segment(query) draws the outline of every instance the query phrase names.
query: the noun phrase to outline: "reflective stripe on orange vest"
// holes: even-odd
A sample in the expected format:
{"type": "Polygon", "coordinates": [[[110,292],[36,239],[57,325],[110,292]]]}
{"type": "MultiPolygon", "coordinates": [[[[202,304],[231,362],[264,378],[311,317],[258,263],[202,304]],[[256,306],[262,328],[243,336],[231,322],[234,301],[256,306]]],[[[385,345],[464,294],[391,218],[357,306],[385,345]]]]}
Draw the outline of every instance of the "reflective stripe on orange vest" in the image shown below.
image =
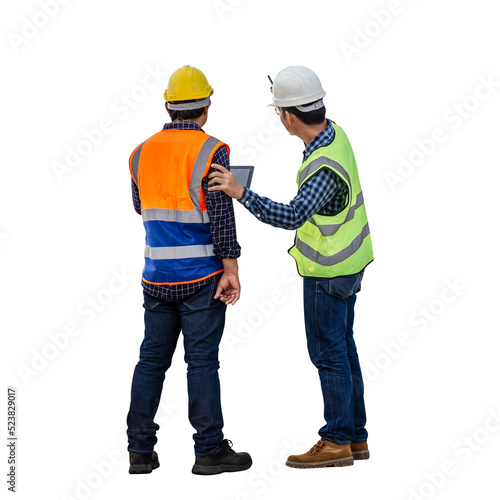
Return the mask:
{"type": "Polygon", "coordinates": [[[146,209],[142,211],[143,220],[146,221],[155,220],[190,223],[208,223],[209,221],[208,213],[205,211],[201,212],[195,211],[181,211],[169,209],[146,209]]]}

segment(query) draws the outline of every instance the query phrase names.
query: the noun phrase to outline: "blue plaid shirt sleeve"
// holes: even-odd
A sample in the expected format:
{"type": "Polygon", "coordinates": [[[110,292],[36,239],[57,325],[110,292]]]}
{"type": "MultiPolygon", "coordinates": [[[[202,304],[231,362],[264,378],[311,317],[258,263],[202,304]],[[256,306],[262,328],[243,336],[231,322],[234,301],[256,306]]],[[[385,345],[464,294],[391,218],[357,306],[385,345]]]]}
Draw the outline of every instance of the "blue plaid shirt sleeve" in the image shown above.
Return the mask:
{"type": "MultiPolygon", "coordinates": [[[[202,187],[205,194],[205,199],[210,222],[210,227],[214,248],[214,252],[217,257],[221,259],[240,257],[241,252],[241,248],[237,241],[236,228],[234,210],[232,199],[222,191],[208,191],[209,174],[217,170],[211,167],[207,176],[202,179],[202,187]]],[[[229,152],[225,146],[221,146],[215,153],[212,161],[230,170],[229,152]]]]}
{"type": "Polygon", "coordinates": [[[264,197],[262,197],[247,188],[239,202],[262,222],[284,229],[295,230],[304,224],[309,218],[320,210],[327,202],[333,198],[338,189],[334,176],[327,168],[321,170],[310,178],[307,182],[302,185],[294,199],[290,201],[289,205],[278,203],[264,197]]]}

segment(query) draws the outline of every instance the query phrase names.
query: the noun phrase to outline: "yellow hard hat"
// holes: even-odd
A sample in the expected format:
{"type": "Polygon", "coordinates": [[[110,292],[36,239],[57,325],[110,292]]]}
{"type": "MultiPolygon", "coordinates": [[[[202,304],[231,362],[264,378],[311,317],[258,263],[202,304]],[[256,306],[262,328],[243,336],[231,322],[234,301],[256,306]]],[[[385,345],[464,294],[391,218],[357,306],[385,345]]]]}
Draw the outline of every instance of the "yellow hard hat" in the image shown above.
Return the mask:
{"type": "Polygon", "coordinates": [[[209,84],[203,72],[196,68],[186,65],[173,73],[168,83],[168,86],[164,94],[165,100],[169,109],[196,109],[207,106],[210,101],[210,97],[215,92],[209,84]],[[197,100],[197,102],[177,104],[174,104],[178,101],[186,101],[188,100],[197,100]]]}

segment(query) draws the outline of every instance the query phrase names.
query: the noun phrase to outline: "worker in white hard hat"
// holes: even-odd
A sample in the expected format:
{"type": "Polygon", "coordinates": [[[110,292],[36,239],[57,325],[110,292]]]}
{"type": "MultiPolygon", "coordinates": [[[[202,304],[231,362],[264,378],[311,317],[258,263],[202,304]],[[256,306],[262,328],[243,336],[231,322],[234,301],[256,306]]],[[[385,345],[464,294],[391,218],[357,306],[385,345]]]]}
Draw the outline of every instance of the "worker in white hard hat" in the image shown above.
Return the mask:
{"type": "Polygon", "coordinates": [[[288,205],[275,202],[239,185],[233,175],[221,165],[211,165],[218,170],[210,175],[210,190],[221,190],[238,201],[262,222],[285,229],[297,230],[293,247],[289,251],[296,261],[299,274],[303,277],[305,326],[309,356],[319,372],[324,402],[324,415],[326,423],[319,431],[320,440],[306,453],[289,457],[286,463],[289,467],[310,468],[353,465],[354,460],[369,458],[367,438],[363,380],[353,334],[354,307],[366,266],[373,260],[372,244],[364,202],[355,159],[348,138],[340,126],[327,118],[323,99],[326,94],[317,75],[305,66],[287,67],[277,75],[272,88],[273,105],[289,135],[298,136],[305,144],[303,161],[297,175],[298,193],[288,205]]]}

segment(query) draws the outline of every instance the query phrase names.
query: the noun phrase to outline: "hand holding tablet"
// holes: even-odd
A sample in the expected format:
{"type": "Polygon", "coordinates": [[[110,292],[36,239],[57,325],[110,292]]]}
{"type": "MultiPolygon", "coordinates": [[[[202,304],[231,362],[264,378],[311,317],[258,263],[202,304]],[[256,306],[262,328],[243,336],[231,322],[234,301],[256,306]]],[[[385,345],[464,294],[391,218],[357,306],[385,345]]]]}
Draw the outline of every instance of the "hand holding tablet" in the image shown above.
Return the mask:
{"type": "Polygon", "coordinates": [[[212,164],[212,167],[218,171],[209,174],[209,191],[224,191],[229,196],[240,200],[243,195],[245,187],[250,187],[253,174],[254,166],[231,167],[231,171],[217,164],[212,164]]]}
{"type": "Polygon", "coordinates": [[[231,166],[231,171],[238,182],[242,187],[250,188],[254,170],[254,166],[231,166]]]}

